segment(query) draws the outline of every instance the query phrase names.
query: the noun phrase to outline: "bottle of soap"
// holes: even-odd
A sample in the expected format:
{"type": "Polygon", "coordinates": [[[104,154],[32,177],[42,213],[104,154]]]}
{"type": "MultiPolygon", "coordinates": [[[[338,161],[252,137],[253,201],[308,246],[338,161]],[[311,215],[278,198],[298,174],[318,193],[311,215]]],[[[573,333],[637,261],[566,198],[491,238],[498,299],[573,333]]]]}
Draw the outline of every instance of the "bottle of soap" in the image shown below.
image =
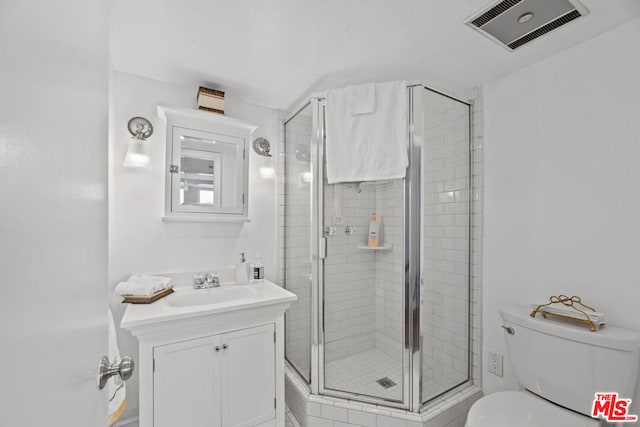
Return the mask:
{"type": "Polygon", "coordinates": [[[235,269],[235,282],[239,284],[247,284],[249,281],[249,266],[246,261],[245,253],[241,251],[240,256],[240,260],[235,269]]]}
{"type": "Polygon", "coordinates": [[[253,280],[259,281],[263,281],[264,277],[264,266],[262,262],[262,254],[259,250],[256,254],[256,260],[253,266],[252,270],[253,276],[252,275],[253,280]]]}
{"type": "Polygon", "coordinates": [[[368,238],[368,247],[379,247],[379,224],[377,221],[376,214],[377,213],[373,212],[372,217],[370,224],[368,238]]]}

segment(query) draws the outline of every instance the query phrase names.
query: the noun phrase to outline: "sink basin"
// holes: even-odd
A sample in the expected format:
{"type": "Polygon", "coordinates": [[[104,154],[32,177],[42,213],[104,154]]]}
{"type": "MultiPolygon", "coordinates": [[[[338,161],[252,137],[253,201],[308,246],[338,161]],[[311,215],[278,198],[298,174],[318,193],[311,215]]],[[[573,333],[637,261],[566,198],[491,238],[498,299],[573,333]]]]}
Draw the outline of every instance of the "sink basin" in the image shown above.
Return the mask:
{"type": "MultiPolygon", "coordinates": [[[[224,283],[220,288],[200,289],[196,290],[189,286],[179,285],[173,288],[175,292],[152,304],[128,304],[120,326],[135,334],[148,332],[146,328],[161,324],[165,327],[175,324],[189,323],[194,319],[209,316],[217,316],[221,319],[225,319],[238,313],[244,313],[249,317],[255,308],[260,308],[260,314],[272,309],[279,312],[288,308],[292,302],[297,299],[296,295],[269,281],[265,280],[248,284],[224,283]]],[[[181,276],[176,276],[176,283],[189,283],[193,273],[186,273],[181,276]]]]}
{"type": "Polygon", "coordinates": [[[182,292],[177,292],[167,297],[166,301],[169,306],[178,307],[184,307],[227,303],[233,301],[248,299],[255,297],[256,291],[253,287],[238,285],[230,285],[217,288],[190,290],[182,292]]]}

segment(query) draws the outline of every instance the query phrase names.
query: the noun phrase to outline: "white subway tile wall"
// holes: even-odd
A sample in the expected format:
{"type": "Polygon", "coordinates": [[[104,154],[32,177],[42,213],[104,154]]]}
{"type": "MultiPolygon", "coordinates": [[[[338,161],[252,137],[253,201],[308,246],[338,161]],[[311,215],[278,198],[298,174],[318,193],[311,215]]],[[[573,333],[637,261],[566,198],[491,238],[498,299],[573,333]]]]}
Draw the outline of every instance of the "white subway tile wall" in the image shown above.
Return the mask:
{"type": "MultiPolygon", "coordinates": [[[[375,191],[364,190],[359,193],[357,184],[342,184],[330,185],[324,182],[324,222],[326,226],[333,226],[336,230],[335,235],[327,237],[327,256],[324,263],[324,298],[325,364],[329,363],[375,347],[375,253],[358,250],[358,244],[366,244],[369,223],[376,206],[375,191]],[[336,186],[342,187],[342,224],[337,224],[334,219],[336,186]],[[347,225],[356,231],[353,235],[346,234],[347,225]]],[[[326,387],[338,388],[329,382],[331,375],[326,376],[326,387]]]]}
{"type": "Polygon", "coordinates": [[[402,401],[402,292],[403,288],[402,249],[403,180],[352,184],[324,185],[324,211],[325,225],[335,228],[335,235],[328,236],[328,249],[325,264],[324,292],[325,302],[325,388],[350,392],[402,401]],[[367,245],[369,227],[374,211],[380,226],[379,247],[390,246],[390,250],[370,250],[358,248],[367,245]],[[336,221],[336,194],[341,196],[341,221],[336,221]],[[387,377],[395,384],[387,388],[376,381],[387,377]],[[351,227],[353,234],[346,234],[346,227],[351,227]],[[341,191],[336,191],[338,185],[341,191]]]}
{"type": "MultiPolygon", "coordinates": [[[[403,230],[404,222],[404,180],[400,179],[381,183],[376,189],[376,212],[381,223],[380,244],[391,246],[391,250],[380,251],[376,252],[375,273],[375,338],[376,348],[385,353],[398,367],[402,368],[403,356],[402,351],[403,315],[404,262],[403,258],[404,248],[403,230]]],[[[398,399],[403,398],[399,394],[398,399]]]]}

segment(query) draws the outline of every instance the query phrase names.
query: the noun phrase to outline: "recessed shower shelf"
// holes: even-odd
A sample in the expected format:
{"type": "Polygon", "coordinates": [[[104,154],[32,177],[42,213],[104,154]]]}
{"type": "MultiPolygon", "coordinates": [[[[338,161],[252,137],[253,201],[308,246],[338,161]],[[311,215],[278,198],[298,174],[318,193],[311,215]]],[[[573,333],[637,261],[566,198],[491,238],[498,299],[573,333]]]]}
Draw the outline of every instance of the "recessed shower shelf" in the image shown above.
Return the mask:
{"type": "Polygon", "coordinates": [[[369,251],[391,251],[392,249],[392,245],[388,244],[383,245],[375,247],[371,247],[366,245],[360,244],[359,244],[357,248],[358,250],[369,251]]]}

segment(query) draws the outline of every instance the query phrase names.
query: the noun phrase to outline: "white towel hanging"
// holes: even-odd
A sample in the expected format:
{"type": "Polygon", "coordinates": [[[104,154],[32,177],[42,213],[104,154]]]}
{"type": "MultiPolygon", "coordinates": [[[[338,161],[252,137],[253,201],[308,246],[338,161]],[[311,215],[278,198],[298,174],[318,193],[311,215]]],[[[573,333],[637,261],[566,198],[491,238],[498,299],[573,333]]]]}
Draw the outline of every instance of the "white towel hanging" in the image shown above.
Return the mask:
{"type": "Polygon", "coordinates": [[[406,81],[391,82],[375,84],[375,109],[374,113],[351,115],[349,105],[352,89],[348,88],[328,91],[326,103],[326,149],[327,179],[329,184],[344,182],[355,182],[400,179],[405,177],[408,164],[408,144],[406,114],[407,104],[406,81]]]}

